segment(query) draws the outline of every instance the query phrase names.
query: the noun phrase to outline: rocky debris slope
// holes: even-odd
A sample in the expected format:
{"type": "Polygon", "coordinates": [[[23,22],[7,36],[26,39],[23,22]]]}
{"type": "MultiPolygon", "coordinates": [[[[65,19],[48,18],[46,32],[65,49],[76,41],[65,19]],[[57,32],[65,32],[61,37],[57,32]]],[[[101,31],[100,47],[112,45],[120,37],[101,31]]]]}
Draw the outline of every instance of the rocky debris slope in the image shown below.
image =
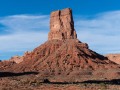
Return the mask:
{"type": "Polygon", "coordinates": [[[120,64],[120,54],[108,54],[104,56],[108,57],[108,59],[118,64],[120,64]]]}
{"type": "Polygon", "coordinates": [[[9,68],[10,68],[16,64],[21,63],[23,61],[23,57],[25,56],[16,56],[12,57],[8,60],[6,60],[0,61],[0,70],[3,71],[9,68]]]}
{"type": "Polygon", "coordinates": [[[74,71],[85,70],[94,70],[103,69],[107,69],[112,67],[112,68],[116,67],[116,64],[108,60],[107,59],[107,58],[101,55],[100,55],[93,51],[89,49],[88,45],[86,43],[82,43],[77,40],[74,40],[73,39],[64,41],[58,40],[53,40],[45,42],[44,44],[40,46],[33,50],[34,51],[28,54],[24,57],[24,62],[22,62],[18,65],[21,65],[16,69],[15,69],[16,67],[13,69],[18,71],[17,69],[25,71],[33,71],[31,70],[40,71],[42,73],[47,73],[56,75],[61,74],[68,74],[74,71]]]}
{"type": "Polygon", "coordinates": [[[5,60],[3,61],[1,61],[0,64],[0,70],[3,71],[10,68],[16,64],[15,62],[11,61],[7,60],[9,61],[5,60]]]}

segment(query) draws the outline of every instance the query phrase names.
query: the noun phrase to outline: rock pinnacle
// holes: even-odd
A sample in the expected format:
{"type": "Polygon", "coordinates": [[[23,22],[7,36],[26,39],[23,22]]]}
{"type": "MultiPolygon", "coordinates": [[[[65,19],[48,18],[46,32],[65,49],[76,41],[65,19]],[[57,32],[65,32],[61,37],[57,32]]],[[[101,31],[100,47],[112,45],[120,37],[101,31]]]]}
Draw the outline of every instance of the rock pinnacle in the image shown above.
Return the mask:
{"type": "Polygon", "coordinates": [[[48,40],[58,39],[58,40],[73,39],[77,39],[77,35],[75,30],[74,27],[74,23],[72,14],[72,10],[70,8],[66,8],[66,9],[55,11],[51,13],[50,18],[50,31],[48,35],[48,40]]]}

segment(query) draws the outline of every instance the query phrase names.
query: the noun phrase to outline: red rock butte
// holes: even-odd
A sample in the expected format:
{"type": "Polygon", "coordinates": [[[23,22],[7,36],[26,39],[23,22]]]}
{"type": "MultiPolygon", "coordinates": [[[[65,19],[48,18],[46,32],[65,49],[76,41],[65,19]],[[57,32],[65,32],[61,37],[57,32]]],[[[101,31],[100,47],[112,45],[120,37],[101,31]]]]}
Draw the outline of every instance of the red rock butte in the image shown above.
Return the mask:
{"type": "Polygon", "coordinates": [[[75,31],[74,27],[74,23],[72,15],[72,10],[69,8],[67,8],[67,9],[55,11],[51,13],[50,20],[50,31],[48,36],[48,40],[56,39],[60,40],[69,39],[76,39],[77,37],[76,31],[75,31]]]}
{"type": "Polygon", "coordinates": [[[73,20],[72,13],[71,9],[67,8],[67,9],[55,11],[51,13],[50,20],[50,31],[48,36],[48,40],[43,44],[39,46],[32,51],[30,52],[26,52],[22,58],[14,58],[8,62],[0,62],[0,69],[1,71],[21,72],[30,72],[32,71],[39,72],[39,78],[46,78],[46,77],[50,79],[50,81],[62,82],[66,81],[69,82],[81,81],[82,78],[80,78],[85,76],[85,75],[89,76],[89,78],[93,77],[91,76],[108,78],[108,74],[109,76],[114,74],[116,76],[115,77],[120,74],[116,72],[112,72],[110,71],[114,71],[114,69],[118,69],[119,72],[119,66],[102,55],[99,54],[95,52],[90,49],[89,48],[88,44],[80,42],[77,38],[76,32],[74,28],[74,24],[73,20]],[[20,59],[23,61],[19,63],[13,63],[17,61],[19,61],[14,59],[20,59]],[[102,76],[101,74],[102,72],[102,76]],[[72,78],[73,76],[73,80],[72,78]]]}

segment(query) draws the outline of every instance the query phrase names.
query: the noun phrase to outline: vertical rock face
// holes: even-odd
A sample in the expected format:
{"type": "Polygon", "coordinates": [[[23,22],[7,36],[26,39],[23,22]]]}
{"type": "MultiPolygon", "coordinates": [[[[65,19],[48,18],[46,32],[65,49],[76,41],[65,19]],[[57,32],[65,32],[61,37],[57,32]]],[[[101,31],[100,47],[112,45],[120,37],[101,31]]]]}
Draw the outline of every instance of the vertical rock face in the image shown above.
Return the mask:
{"type": "Polygon", "coordinates": [[[48,36],[48,40],[56,39],[60,40],[69,39],[77,39],[77,35],[75,30],[74,27],[74,23],[72,15],[72,10],[68,8],[67,9],[55,11],[51,13],[50,22],[50,31],[48,36]]]}

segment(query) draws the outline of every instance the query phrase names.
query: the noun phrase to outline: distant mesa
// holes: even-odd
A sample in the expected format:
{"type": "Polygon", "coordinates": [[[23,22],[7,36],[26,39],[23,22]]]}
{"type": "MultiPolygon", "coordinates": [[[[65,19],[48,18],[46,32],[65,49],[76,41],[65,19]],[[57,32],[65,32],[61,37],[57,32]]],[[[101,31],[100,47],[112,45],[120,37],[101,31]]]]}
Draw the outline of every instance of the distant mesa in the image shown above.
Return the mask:
{"type": "Polygon", "coordinates": [[[118,64],[120,64],[120,54],[108,54],[104,56],[108,57],[108,59],[118,64]]]}

